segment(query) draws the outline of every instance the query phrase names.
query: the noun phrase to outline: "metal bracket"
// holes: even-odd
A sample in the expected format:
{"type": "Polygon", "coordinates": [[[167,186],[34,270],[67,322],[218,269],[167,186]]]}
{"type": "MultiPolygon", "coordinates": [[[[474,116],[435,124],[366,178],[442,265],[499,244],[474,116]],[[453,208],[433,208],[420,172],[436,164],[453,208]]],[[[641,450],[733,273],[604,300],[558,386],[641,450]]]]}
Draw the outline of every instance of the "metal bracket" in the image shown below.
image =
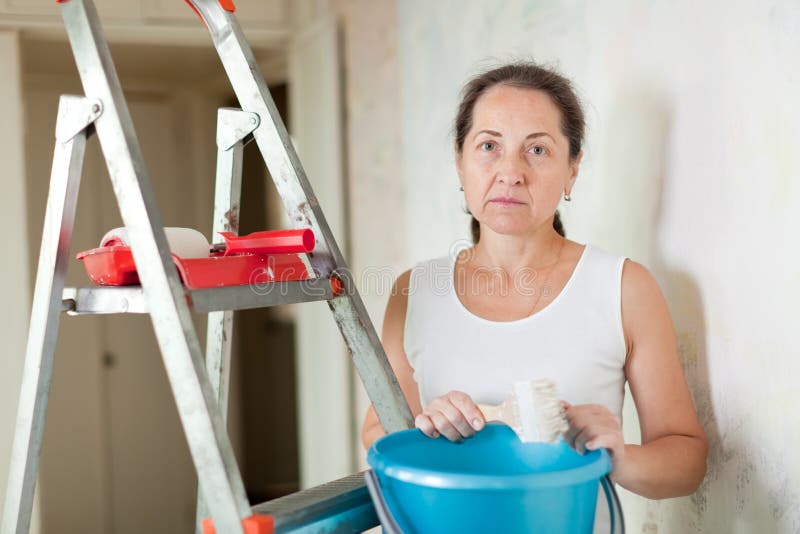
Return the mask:
{"type": "Polygon", "coordinates": [[[237,109],[231,108],[219,108],[218,113],[217,146],[223,150],[229,150],[237,143],[244,140],[247,136],[254,132],[260,125],[261,120],[258,114],[237,109]]]}
{"type": "Polygon", "coordinates": [[[62,310],[71,316],[80,315],[91,315],[129,313],[144,313],[148,312],[142,288],[134,285],[134,287],[93,287],[85,288],[65,287],[62,293],[62,310]]]}
{"type": "Polygon", "coordinates": [[[71,140],[79,133],[94,123],[103,114],[103,105],[101,100],[94,98],[70,95],[63,95],[60,97],[59,114],[56,130],[56,140],[60,143],[65,143],[71,140]]]}

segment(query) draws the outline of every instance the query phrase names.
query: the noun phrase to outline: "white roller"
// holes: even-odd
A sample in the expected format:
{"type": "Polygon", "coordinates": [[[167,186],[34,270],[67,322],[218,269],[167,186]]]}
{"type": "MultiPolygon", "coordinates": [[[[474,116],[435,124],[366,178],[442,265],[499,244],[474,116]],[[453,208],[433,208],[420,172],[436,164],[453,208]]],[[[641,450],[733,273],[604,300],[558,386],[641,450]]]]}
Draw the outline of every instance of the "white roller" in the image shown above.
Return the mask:
{"type": "MultiPolygon", "coordinates": [[[[172,227],[165,227],[165,231],[167,239],[171,252],[181,258],[204,258],[209,256],[210,245],[202,233],[192,228],[172,227]]],[[[122,227],[113,229],[108,232],[103,236],[100,246],[105,246],[110,241],[115,239],[120,241],[124,244],[129,245],[127,229],[122,227]]]]}

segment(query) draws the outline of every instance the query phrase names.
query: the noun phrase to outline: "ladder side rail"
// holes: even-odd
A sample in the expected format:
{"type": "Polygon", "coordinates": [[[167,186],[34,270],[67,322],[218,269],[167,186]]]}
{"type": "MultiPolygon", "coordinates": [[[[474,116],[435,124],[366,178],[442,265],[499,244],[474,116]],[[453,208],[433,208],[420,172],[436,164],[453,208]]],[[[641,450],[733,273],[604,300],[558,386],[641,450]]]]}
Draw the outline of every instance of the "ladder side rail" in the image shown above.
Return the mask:
{"type": "MultiPolygon", "coordinates": [[[[258,117],[254,114],[232,109],[219,109],[218,113],[217,128],[217,160],[215,184],[214,209],[212,228],[212,243],[219,232],[232,232],[238,235],[243,165],[244,137],[252,131],[259,123],[258,117]]],[[[223,421],[227,421],[230,381],[230,367],[234,312],[230,310],[208,312],[206,347],[206,368],[219,405],[223,421]]],[[[203,498],[203,493],[200,489],[198,496],[196,518],[196,534],[203,534],[202,520],[208,516],[208,508],[203,498]]]]}
{"type": "Polygon", "coordinates": [[[49,394],[62,305],[62,295],[68,262],[87,136],[87,128],[101,111],[98,101],[75,96],[61,96],[56,127],[57,135],[54,152],[34,293],[12,451],[9,475],[0,531],[4,534],[23,534],[29,530],[49,394]]]}
{"type": "Polygon", "coordinates": [[[317,237],[317,245],[309,260],[317,276],[326,278],[332,275],[339,277],[345,289],[345,293],[328,302],[369,397],[385,430],[391,432],[413,427],[412,415],[356,287],[352,274],[338,247],[277,110],[253,54],[234,15],[222,8],[216,0],[189,0],[206,24],[235,93],[243,109],[256,113],[261,117],[262,125],[254,131],[254,136],[292,223],[296,227],[311,227],[317,237]]]}
{"type": "Polygon", "coordinates": [[[275,533],[294,532],[312,532],[319,534],[350,532],[362,532],[380,524],[376,511],[366,485],[363,473],[358,473],[253,506],[254,513],[272,515],[275,519],[275,533]]]}
{"type": "MultiPolygon", "coordinates": [[[[218,113],[218,123],[217,144],[218,144],[214,209],[212,229],[212,238],[222,232],[232,232],[238,235],[240,209],[244,140],[260,123],[257,115],[233,109],[220,109],[218,113]]],[[[227,419],[227,410],[230,380],[230,367],[233,315],[233,310],[209,312],[208,319],[206,354],[206,363],[211,383],[218,400],[223,419],[227,419]]]]}
{"type": "Polygon", "coordinates": [[[231,445],[205,369],[198,338],[193,326],[183,290],[171,260],[165,234],[133,125],[94,4],[91,0],[71,0],[61,4],[64,22],[84,89],[89,96],[100,98],[104,104],[105,110],[96,127],[122,217],[129,234],[130,243],[164,363],[198,476],[202,483],[216,525],[220,532],[243,533],[242,519],[251,515],[250,509],[231,445]]]}

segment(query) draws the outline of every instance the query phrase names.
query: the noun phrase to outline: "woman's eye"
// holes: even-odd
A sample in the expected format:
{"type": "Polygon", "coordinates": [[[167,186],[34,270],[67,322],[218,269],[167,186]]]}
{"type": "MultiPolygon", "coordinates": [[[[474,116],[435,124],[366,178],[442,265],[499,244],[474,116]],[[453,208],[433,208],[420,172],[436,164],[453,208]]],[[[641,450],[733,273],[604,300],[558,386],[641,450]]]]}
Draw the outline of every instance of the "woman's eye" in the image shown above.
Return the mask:
{"type": "Polygon", "coordinates": [[[491,151],[495,149],[497,145],[493,142],[483,142],[480,146],[482,150],[487,151],[491,151]]]}
{"type": "Polygon", "coordinates": [[[536,155],[543,155],[546,153],[546,149],[542,146],[535,146],[530,149],[530,152],[536,155]]]}

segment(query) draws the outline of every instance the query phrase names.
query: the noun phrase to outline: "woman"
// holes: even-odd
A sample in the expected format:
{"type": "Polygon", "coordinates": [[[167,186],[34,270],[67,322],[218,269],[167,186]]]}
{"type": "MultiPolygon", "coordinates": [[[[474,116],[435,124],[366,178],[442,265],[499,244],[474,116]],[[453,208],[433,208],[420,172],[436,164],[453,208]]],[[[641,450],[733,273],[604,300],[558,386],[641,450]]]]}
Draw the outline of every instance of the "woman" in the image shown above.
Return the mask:
{"type": "MultiPolygon", "coordinates": [[[[459,179],[472,219],[474,246],[450,258],[426,261],[399,276],[387,307],[383,332],[384,346],[419,429],[431,438],[466,439],[482,429],[486,422],[476,403],[500,403],[515,380],[549,378],[558,383],[570,428],[565,438],[577,452],[606,447],[613,458],[612,480],[629,490],[652,499],[691,495],[705,476],[707,445],[681,368],[670,314],[655,279],[642,264],[566,239],[556,208],[562,197],[569,202],[582,155],[585,116],[568,80],[557,73],[530,63],[515,63],[486,72],[467,83],[455,123],[455,155],[459,179]],[[640,421],[642,445],[625,444],[620,423],[625,380],[629,383],[640,421]]],[[[372,407],[361,431],[365,447],[384,434],[372,407]]]]}

